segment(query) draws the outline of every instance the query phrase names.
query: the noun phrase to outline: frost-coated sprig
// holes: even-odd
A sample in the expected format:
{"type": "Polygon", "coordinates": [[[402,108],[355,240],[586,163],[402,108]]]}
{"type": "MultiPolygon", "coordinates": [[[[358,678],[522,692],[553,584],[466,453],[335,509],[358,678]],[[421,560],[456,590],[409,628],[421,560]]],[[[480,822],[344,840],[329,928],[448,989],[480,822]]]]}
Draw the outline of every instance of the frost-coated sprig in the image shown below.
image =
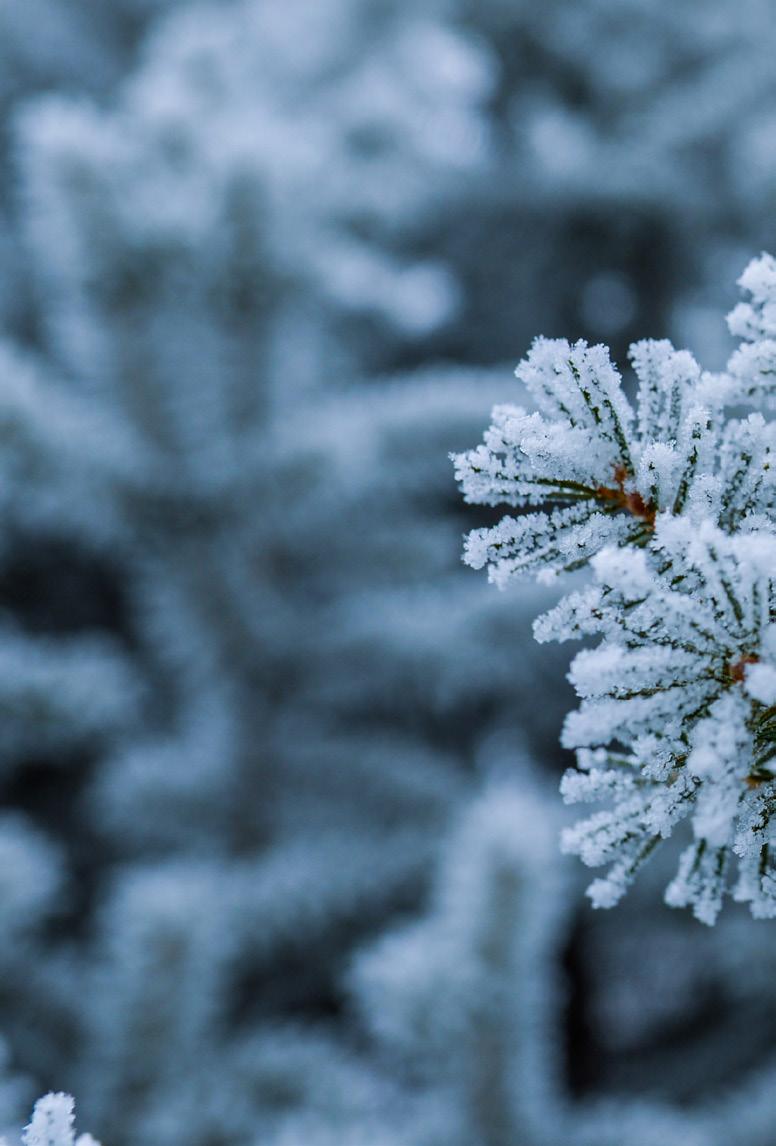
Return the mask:
{"type": "MultiPolygon", "coordinates": [[[[46,1094],[36,1102],[30,1123],[26,1126],[22,1134],[22,1146],[101,1146],[90,1134],[81,1134],[76,1138],[74,1127],[74,1100],[70,1095],[60,1092],[46,1094]]],[[[6,1139],[0,1139],[0,1146],[6,1146],[6,1139]]]]}
{"type": "Polygon", "coordinates": [[[587,891],[596,907],[616,904],[645,860],[682,820],[689,821],[693,838],[665,895],[669,905],[691,906],[698,919],[713,924],[730,885],[756,918],[776,918],[776,548],[775,423],[740,411],[747,403],[769,409],[776,397],[776,261],[766,254],[749,265],[739,282],[751,297],[730,315],[730,329],[744,340],[722,375],[703,373],[691,355],[662,340],[636,343],[630,355],[639,388],[633,407],[605,347],[539,338],[516,371],[539,411],[499,405],[482,446],[453,458],[466,501],[489,505],[507,504],[521,511],[467,537],[465,560],[501,586],[520,574],[552,581],[561,573],[592,564],[595,584],[568,595],[535,623],[539,641],[600,636],[600,644],[577,654],[569,674],[582,703],[565,721],[563,744],[577,751],[577,767],[566,773],[561,789],[567,802],[605,801],[608,806],[565,832],[563,844],[590,866],[612,865],[587,891]]]}

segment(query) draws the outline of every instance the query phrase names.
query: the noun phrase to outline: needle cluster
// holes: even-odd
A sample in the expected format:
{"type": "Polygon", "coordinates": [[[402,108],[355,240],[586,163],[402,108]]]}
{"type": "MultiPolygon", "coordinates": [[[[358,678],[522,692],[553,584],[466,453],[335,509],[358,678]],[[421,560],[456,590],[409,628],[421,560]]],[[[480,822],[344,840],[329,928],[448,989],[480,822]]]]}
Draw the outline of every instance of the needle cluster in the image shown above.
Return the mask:
{"type": "Polygon", "coordinates": [[[564,847],[591,866],[609,864],[609,872],[587,889],[595,906],[610,907],[621,898],[644,860],[686,820],[692,835],[665,895],[669,905],[689,907],[705,923],[713,923],[728,891],[758,918],[776,918],[776,537],[773,422],[746,406],[769,410],[776,396],[776,261],[766,254],[752,262],[739,281],[749,297],[729,317],[730,330],[742,340],[723,374],[704,373],[691,355],[664,341],[643,341],[630,348],[638,392],[632,404],[605,347],[539,338],[516,372],[537,408],[497,406],[482,445],[453,459],[466,501],[518,510],[467,537],[465,560],[501,586],[526,573],[545,581],[590,565],[594,583],[569,593],[534,625],[538,641],[599,637],[574,658],[569,676],[581,701],[564,725],[563,744],[577,752],[577,765],[565,775],[561,789],[566,802],[593,801],[604,807],[563,834],[564,847]]]}

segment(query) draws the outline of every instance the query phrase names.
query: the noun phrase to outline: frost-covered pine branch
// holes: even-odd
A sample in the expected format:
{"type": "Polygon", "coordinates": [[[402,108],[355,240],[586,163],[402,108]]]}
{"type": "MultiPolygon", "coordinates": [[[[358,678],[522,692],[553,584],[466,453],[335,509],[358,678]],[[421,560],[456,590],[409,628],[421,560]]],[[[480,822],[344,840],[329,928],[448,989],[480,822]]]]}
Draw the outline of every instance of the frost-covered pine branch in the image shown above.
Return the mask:
{"type": "Polygon", "coordinates": [[[689,906],[707,924],[716,920],[736,857],[738,874],[732,893],[760,918],[776,916],[776,766],[776,531],[774,527],[774,425],[758,414],[732,416],[731,405],[770,406],[776,369],[776,262],[766,254],[749,265],[740,282],[752,299],[732,312],[730,327],[744,341],[721,376],[704,373],[689,354],[663,341],[637,343],[630,354],[639,389],[633,406],[604,347],[539,339],[517,371],[539,410],[497,406],[483,445],[454,458],[466,501],[489,505],[506,504],[522,511],[468,535],[465,559],[501,586],[520,574],[532,574],[544,581],[591,563],[596,583],[566,596],[535,624],[539,641],[601,636],[601,643],[576,655],[569,676],[582,704],[566,721],[563,744],[577,750],[577,766],[562,781],[566,801],[605,801],[611,805],[564,833],[564,846],[591,865],[611,863],[609,874],[588,889],[595,906],[611,906],[619,900],[643,862],[680,822],[689,818],[694,836],[665,895],[669,904],[689,906]]]}
{"type": "MultiPolygon", "coordinates": [[[[74,1099],[69,1095],[61,1092],[55,1093],[51,1092],[36,1101],[30,1122],[24,1129],[21,1139],[23,1146],[99,1146],[98,1142],[89,1134],[81,1134],[76,1137],[74,1126],[74,1099]]],[[[5,1140],[1,1140],[0,1146],[6,1146],[5,1140]]]]}

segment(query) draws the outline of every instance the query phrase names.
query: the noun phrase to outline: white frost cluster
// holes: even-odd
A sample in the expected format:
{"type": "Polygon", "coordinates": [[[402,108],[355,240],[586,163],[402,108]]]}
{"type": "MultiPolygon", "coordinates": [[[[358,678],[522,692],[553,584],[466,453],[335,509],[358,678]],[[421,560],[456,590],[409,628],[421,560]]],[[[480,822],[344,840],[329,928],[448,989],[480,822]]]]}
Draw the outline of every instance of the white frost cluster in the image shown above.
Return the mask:
{"type": "Polygon", "coordinates": [[[620,899],[644,860],[684,820],[693,832],[665,898],[672,906],[688,906],[705,923],[714,923],[728,889],[759,918],[776,918],[776,536],[774,513],[774,423],[740,410],[745,403],[770,406],[776,374],[776,261],[765,254],[751,263],[740,281],[752,299],[732,312],[730,328],[744,340],[722,375],[704,374],[690,355],[663,341],[637,343],[630,351],[639,391],[633,408],[604,347],[539,339],[517,372],[539,410],[497,406],[483,445],[454,459],[466,500],[487,505],[506,504],[524,511],[468,535],[465,558],[475,568],[486,566],[497,585],[527,572],[545,580],[590,563],[595,584],[566,596],[534,625],[539,641],[600,636],[600,643],[577,654],[569,676],[582,702],[564,723],[563,745],[577,750],[577,768],[567,772],[561,788],[567,802],[604,801],[607,806],[564,833],[564,847],[591,866],[612,865],[588,890],[595,906],[610,907],[620,899]]]}
{"type": "MultiPolygon", "coordinates": [[[[22,1146],[101,1146],[89,1133],[76,1136],[74,1128],[74,1100],[70,1095],[61,1092],[47,1094],[36,1102],[30,1123],[26,1126],[22,1134],[22,1146]]],[[[0,1146],[7,1146],[6,1139],[0,1139],[0,1146]]]]}

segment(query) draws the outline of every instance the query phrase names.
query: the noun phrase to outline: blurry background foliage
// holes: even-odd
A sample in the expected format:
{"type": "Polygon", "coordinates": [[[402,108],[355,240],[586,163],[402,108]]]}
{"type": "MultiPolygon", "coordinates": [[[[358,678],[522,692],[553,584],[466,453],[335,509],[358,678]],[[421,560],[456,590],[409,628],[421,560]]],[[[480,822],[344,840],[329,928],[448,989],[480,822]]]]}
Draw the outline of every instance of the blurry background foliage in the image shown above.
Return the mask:
{"type": "Polygon", "coordinates": [[[659,870],[614,915],[592,915],[557,848],[560,718],[569,706],[565,652],[533,646],[529,625],[547,595],[528,586],[501,595],[459,565],[460,533],[483,519],[460,505],[446,454],[477,441],[493,401],[521,400],[510,370],[536,333],[608,341],[622,363],[632,338],[669,336],[717,368],[729,349],[721,316],[735,300],[735,278],[751,254],[776,246],[776,21],[766,0],[363,0],[0,0],[0,1031],[0,1125],[19,1123],[33,1092],[66,1087],[78,1094],[80,1119],[110,1146],[442,1146],[730,1146],[771,1146],[776,1102],[776,952],[769,929],[731,912],[713,934],[661,906],[659,870]]]}

